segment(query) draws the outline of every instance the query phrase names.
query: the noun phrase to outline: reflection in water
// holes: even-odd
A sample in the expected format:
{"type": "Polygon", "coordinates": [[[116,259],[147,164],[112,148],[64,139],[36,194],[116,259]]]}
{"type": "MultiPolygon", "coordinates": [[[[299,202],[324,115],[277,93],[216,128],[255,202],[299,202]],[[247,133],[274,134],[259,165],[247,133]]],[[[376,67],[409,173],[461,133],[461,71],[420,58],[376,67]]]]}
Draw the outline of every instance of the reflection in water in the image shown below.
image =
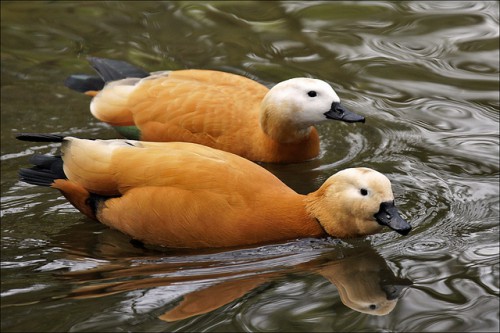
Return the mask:
{"type": "Polygon", "coordinates": [[[359,312],[375,315],[385,315],[391,312],[395,307],[403,289],[411,284],[410,280],[396,277],[383,258],[376,251],[370,249],[354,256],[337,261],[331,261],[317,272],[332,282],[337,288],[343,303],[350,308],[359,312]]]}
{"type": "MultiPolygon", "coordinates": [[[[499,111],[499,1],[261,1],[232,1],[38,2],[2,1],[1,149],[2,175],[1,222],[2,250],[1,331],[49,332],[102,331],[260,331],[311,332],[316,331],[499,332],[499,255],[498,251],[499,189],[499,111]],[[88,71],[85,59],[88,55],[123,59],[150,69],[206,68],[223,70],[244,75],[270,86],[293,76],[309,76],[329,81],[342,99],[368,119],[363,127],[321,125],[321,157],[304,163],[281,166],[263,165],[293,188],[303,194],[316,190],[329,175],[345,167],[368,166],[386,173],[394,184],[394,193],[402,199],[401,208],[416,227],[410,238],[398,239],[386,232],[370,237],[371,246],[383,256],[398,275],[410,278],[414,284],[388,316],[373,316],[350,310],[338,298],[353,300],[353,290],[337,291],[328,277],[340,274],[319,273],[329,265],[341,268],[340,257],[355,258],[355,254],[326,241],[314,246],[301,242],[258,249],[211,254],[147,252],[130,246],[125,236],[84,219],[55,191],[44,192],[17,181],[18,169],[32,153],[54,153],[57,149],[50,145],[30,146],[14,139],[15,132],[52,132],[103,139],[117,138],[113,130],[96,122],[88,111],[88,100],[62,86],[67,74],[88,71]],[[181,308],[222,281],[230,290],[230,282],[240,283],[243,296],[206,314],[170,323],[156,319],[166,312],[173,317],[176,311],[195,312],[194,308],[181,308]],[[65,283],[54,272],[68,270],[65,283]],[[328,251],[331,256],[320,263],[318,256],[328,251]],[[68,298],[71,290],[83,299],[68,298]],[[253,289],[248,283],[265,281],[253,289]]],[[[373,278],[360,284],[376,290],[373,278]]],[[[388,278],[381,278],[382,284],[399,285],[388,278]]]]}
{"type": "MultiPolygon", "coordinates": [[[[411,284],[410,280],[396,277],[383,258],[370,246],[359,248],[337,247],[313,258],[309,257],[290,260],[296,256],[277,254],[260,256],[252,249],[241,250],[205,255],[187,255],[179,262],[179,257],[148,260],[141,259],[139,263],[131,267],[128,260],[121,265],[106,265],[93,269],[63,273],[61,277],[71,280],[77,285],[94,282],[86,286],[77,286],[67,297],[74,299],[87,299],[152,288],[175,287],[179,284],[184,286],[189,285],[191,290],[171,302],[175,306],[158,317],[167,322],[182,320],[210,312],[241,298],[258,287],[271,288],[273,282],[288,274],[318,274],[332,283],[337,289],[342,303],[353,310],[373,315],[386,315],[394,309],[403,290],[411,284]],[[239,260],[239,256],[246,256],[245,260],[239,260]],[[164,262],[172,259],[175,262],[164,262]]],[[[273,251],[272,247],[263,247],[267,250],[273,251]]]]}

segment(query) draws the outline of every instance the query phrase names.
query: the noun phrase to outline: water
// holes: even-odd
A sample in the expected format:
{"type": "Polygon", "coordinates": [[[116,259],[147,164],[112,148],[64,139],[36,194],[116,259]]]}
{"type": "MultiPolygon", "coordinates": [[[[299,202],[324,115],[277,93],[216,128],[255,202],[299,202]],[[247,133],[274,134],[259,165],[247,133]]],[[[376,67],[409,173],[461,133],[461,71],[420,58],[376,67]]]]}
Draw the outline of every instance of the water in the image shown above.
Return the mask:
{"type": "Polygon", "coordinates": [[[499,7],[498,2],[371,1],[365,2],[1,2],[2,67],[1,96],[2,247],[1,330],[6,332],[27,331],[61,332],[96,331],[378,331],[499,331],[499,307],[499,169],[499,7]],[[20,142],[13,139],[17,132],[53,132],[86,137],[115,138],[113,130],[93,119],[88,110],[89,99],[63,87],[65,76],[78,72],[91,72],[84,58],[89,55],[126,60],[150,70],[193,68],[219,69],[242,74],[268,85],[296,76],[311,76],[330,82],[348,108],[367,117],[366,124],[326,123],[318,126],[322,138],[321,157],[298,165],[264,165],[301,194],[314,190],[331,174],[346,167],[367,166],[383,172],[391,179],[401,212],[414,228],[407,238],[388,232],[357,240],[311,239],[227,251],[162,252],[134,247],[126,236],[86,219],[53,190],[31,186],[17,181],[17,168],[27,166],[31,153],[56,153],[57,145],[20,142]]]}

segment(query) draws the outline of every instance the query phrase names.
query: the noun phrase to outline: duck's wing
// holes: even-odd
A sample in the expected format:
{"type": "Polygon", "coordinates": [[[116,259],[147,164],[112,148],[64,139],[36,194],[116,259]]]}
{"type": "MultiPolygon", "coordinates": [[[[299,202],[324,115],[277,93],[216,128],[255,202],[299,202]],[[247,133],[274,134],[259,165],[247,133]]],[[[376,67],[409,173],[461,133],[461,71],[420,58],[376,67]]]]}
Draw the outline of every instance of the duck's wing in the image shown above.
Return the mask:
{"type": "Polygon", "coordinates": [[[66,137],[61,149],[64,163],[64,172],[68,179],[78,183],[91,192],[103,195],[114,195],[123,194],[131,188],[147,186],[166,186],[187,189],[216,189],[224,186],[249,185],[265,181],[268,186],[288,188],[278,178],[259,166],[247,160],[236,155],[197,144],[178,142],[163,143],[159,142],[148,142],[128,140],[86,140],[66,137]]]}
{"type": "MultiPolygon", "coordinates": [[[[270,173],[256,164],[233,154],[190,143],[156,143],[121,140],[90,141],[69,138],[63,149],[64,171],[70,183],[79,185],[78,192],[83,188],[89,192],[98,194],[103,197],[94,197],[91,208],[99,221],[146,243],[174,247],[213,247],[243,245],[293,237],[311,226],[299,224],[306,214],[301,201],[301,197],[270,173]]],[[[55,187],[67,193],[66,183],[58,182],[55,187]]],[[[71,195],[66,194],[69,200],[71,195]]]]}
{"type": "Polygon", "coordinates": [[[87,57],[88,61],[95,70],[99,76],[95,76],[84,74],[74,74],[69,76],[64,83],[67,87],[76,91],[84,93],[91,96],[95,96],[99,91],[103,89],[104,85],[109,82],[129,78],[141,78],[149,76],[151,74],[138,67],[124,61],[103,58],[91,57],[87,57]]]}
{"type": "Polygon", "coordinates": [[[237,75],[222,72],[205,70],[181,70],[177,71],[154,73],[150,76],[142,79],[138,78],[115,81],[107,85],[91,102],[91,111],[95,117],[114,126],[136,126],[140,132],[140,139],[148,141],[181,141],[194,142],[212,146],[216,145],[218,141],[224,141],[227,135],[229,142],[236,135],[245,135],[245,128],[259,131],[258,110],[261,101],[268,91],[266,87],[250,79],[237,75]]]}

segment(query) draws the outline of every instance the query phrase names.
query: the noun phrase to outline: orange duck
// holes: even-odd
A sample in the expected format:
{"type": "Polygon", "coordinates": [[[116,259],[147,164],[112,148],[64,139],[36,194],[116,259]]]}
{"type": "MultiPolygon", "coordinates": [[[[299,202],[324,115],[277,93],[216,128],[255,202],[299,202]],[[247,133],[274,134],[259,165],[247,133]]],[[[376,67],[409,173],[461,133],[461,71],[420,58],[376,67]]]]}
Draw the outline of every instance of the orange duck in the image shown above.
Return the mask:
{"type": "Polygon", "coordinates": [[[314,158],[319,154],[320,139],[314,125],[330,119],[348,122],[364,122],[364,117],[349,111],[340,104],[340,99],[330,85],[323,81],[310,78],[295,78],[281,82],[270,89],[257,82],[239,75],[219,71],[192,69],[148,73],[141,69],[122,61],[90,57],[89,61],[100,76],[72,75],[66,81],[66,86],[94,97],[90,106],[91,113],[98,119],[112,126],[127,139],[162,142],[180,141],[197,143],[237,154],[253,161],[280,163],[300,162],[314,158]]]}
{"type": "Polygon", "coordinates": [[[194,248],[227,247],[281,241],[303,237],[320,237],[328,235],[343,238],[363,236],[379,232],[385,225],[405,236],[412,228],[399,214],[395,204],[390,181],[383,174],[367,168],[350,168],[334,174],[316,191],[307,195],[298,194],[265,169],[254,163],[237,155],[197,144],[180,142],[162,143],[125,140],[88,140],[49,134],[20,134],[18,139],[32,141],[62,142],[61,157],[36,155],[32,158],[33,168],[20,170],[20,179],[32,184],[52,187],[59,190],[81,212],[146,244],[175,248],[194,248]]]}

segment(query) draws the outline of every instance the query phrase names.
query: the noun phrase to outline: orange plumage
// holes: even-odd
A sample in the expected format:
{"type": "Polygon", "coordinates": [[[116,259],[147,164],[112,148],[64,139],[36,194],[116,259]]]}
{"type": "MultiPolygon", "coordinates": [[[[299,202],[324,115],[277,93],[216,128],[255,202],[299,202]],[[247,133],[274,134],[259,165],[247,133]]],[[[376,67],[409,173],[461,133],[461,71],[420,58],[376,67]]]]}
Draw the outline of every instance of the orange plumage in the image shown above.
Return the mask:
{"type": "MultiPolygon", "coordinates": [[[[98,94],[93,87],[88,87],[89,95],[95,95],[91,104],[91,112],[96,118],[113,126],[128,138],[149,141],[180,141],[197,143],[234,153],[254,161],[271,162],[298,162],[316,157],[319,152],[319,136],[313,125],[329,119],[353,122],[364,121],[364,118],[343,108],[337,95],[326,82],[307,78],[296,78],[282,82],[271,89],[243,76],[218,71],[204,70],[184,70],[148,73],[122,73],[118,76],[106,74],[112,70],[132,65],[118,61],[94,58],[89,59],[106,83],[98,94]],[[134,75],[141,76],[137,78],[130,78],[134,75]]],[[[74,89],[74,82],[66,84],[74,89]]]]}

